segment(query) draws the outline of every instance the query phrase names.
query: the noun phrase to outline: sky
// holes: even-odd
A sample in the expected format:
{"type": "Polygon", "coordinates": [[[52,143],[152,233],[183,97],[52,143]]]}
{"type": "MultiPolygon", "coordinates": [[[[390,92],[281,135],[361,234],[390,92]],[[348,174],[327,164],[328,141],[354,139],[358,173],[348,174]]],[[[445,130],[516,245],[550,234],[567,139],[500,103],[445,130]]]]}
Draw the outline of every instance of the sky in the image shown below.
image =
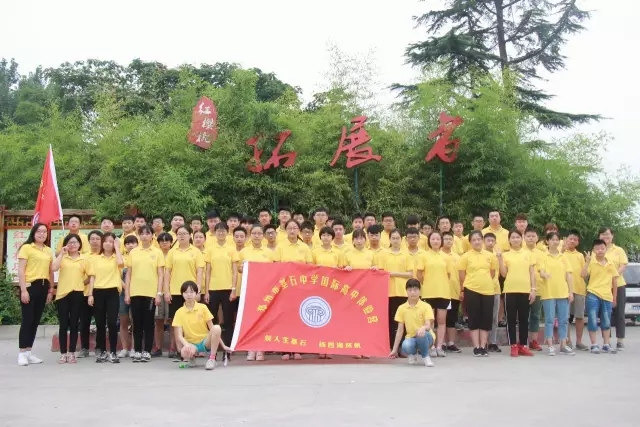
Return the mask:
{"type": "MultiPolygon", "coordinates": [[[[391,7],[389,2],[380,2],[378,7],[370,0],[328,0],[318,3],[289,0],[243,0],[239,1],[187,0],[166,3],[171,8],[161,8],[161,2],[147,0],[96,2],[73,0],[22,0],[2,5],[5,18],[0,26],[0,57],[13,58],[20,64],[20,72],[26,74],[38,66],[53,67],[62,63],[93,58],[127,64],[134,58],[161,62],[170,65],[232,62],[274,73],[283,81],[302,88],[305,100],[321,88],[330,63],[328,44],[333,44],[348,55],[358,58],[371,50],[381,89],[380,96],[384,103],[393,98],[383,88],[393,83],[414,81],[418,72],[405,64],[404,51],[409,43],[426,39],[424,29],[415,28],[412,17],[442,6],[443,0],[399,0],[391,7]]],[[[640,176],[639,148],[636,142],[635,122],[640,104],[640,91],[635,81],[635,49],[640,43],[636,17],[640,11],[640,3],[635,0],[580,0],[580,7],[594,12],[586,31],[571,37],[565,48],[566,70],[551,75],[539,86],[556,96],[547,106],[562,111],[581,113],[597,113],[609,118],[602,122],[581,126],[573,130],[590,133],[606,132],[612,138],[602,156],[608,172],[613,173],[624,165],[640,176]]],[[[563,137],[567,132],[543,132],[543,137],[563,137]]]]}

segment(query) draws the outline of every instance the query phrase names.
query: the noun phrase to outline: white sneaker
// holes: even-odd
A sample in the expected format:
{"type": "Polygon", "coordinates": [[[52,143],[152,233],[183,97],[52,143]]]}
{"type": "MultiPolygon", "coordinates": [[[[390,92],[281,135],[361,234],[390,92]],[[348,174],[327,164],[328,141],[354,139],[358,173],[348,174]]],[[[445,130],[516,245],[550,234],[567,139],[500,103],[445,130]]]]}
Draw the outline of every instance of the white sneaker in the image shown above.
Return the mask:
{"type": "Polygon", "coordinates": [[[417,363],[417,355],[408,355],[407,357],[409,365],[413,365],[417,363]]]}
{"type": "Polygon", "coordinates": [[[436,348],[436,351],[437,357],[446,357],[446,352],[440,348],[436,348]]]}
{"type": "Polygon", "coordinates": [[[27,359],[29,364],[41,364],[42,362],[42,360],[34,355],[29,351],[30,352],[26,352],[27,356],[27,359]]]}
{"type": "Polygon", "coordinates": [[[122,349],[118,354],[118,358],[126,358],[130,356],[130,352],[128,350],[124,349],[122,349]]]}
{"type": "Polygon", "coordinates": [[[248,351],[246,359],[248,361],[252,361],[256,360],[256,353],[253,351],[248,351]]]}
{"type": "Polygon", "coordinates": [[[29,362],[28,357],[26,352],[19,352],[18,359],[17,359],[19,367],[20,366],[28,366],[29,364],[29,362]]]}
{"type": "Polygon", "coordinates": [[[438,357],[437,352],[435,347],[431,347],[430,352],[430,356],[433,357],[438,357]]]}
{"type": "Polygon", "coordinates": [[[424,361],[425,366],[430,367],[434,367],[434,364],[431,359],[430,356],[427,356],[423,358],[423,363],[424,361]]]}
{"type": "Polygon", "coordinates": [[[548,347],[547,355],[550,356],[554,356],[556,355],[555,348],[553,346],[549,346],[551,347],[548,347]]]}
{"type": "Polygon", "coordinates": [[[205,369],[207,370],[211,370],[215,369],[216,365],[216,361],[213,359],[208,359],[205,364],[205,369]]]}

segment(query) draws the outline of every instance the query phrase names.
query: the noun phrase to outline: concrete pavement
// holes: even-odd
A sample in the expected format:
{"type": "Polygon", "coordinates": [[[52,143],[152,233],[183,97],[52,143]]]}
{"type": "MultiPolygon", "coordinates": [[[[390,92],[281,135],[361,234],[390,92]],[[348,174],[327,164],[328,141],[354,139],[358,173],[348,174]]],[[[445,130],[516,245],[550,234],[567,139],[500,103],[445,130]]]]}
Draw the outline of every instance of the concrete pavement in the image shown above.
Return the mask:
{"type": "Polygon", "coordinates": [[[549,357],[540,352],[533,358],[510,358],[506,346],[501,354],[483,358],[473,358],[468,348],[461,354],[435,360],[436,368],[406,365],[406,359],[358,361],[342,357],[327,361],[314,359],[284,362],[276,358],[262,362],[245,362],[243,355],[236,355],[229,366],[206,372],[202,358],[198,369],[180,369],[165,357],[146,364],[134,364],[126,358],[119,365],[96,364],[93,359],[80,359],[77,365],[56,365],[58,354],[49,352],[50,339],[38,339],[34,351],[46,363],[19,368],[16,363],[16,340],[0,340],[0,426],[43,426],[82,425],[100,427],[202,425],[218,427],[242,426],[249,427],[382,426],[459,425],[515,427],[561,425],[583,427],[613,425],[617,427],[637,426],[640,415],[640,328],[627,328],[627,350],[616,355],[579,353],[573,357],[561,356],[549,357]]]}

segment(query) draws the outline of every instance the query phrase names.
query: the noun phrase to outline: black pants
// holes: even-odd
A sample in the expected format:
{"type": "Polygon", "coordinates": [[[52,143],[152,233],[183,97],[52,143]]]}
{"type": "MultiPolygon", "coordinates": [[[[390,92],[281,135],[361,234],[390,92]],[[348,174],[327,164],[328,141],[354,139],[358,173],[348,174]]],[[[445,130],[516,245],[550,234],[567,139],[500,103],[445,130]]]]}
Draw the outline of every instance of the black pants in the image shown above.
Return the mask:
{"type": "MultiPolygon", "coordinates": [[[[393,347],[396,334],[397,330],[397,322],[394,320],[396,312],[401,305],[407,301],[407,298],[403,297],[389,297],[388,304],[389,332],[389,336],[390,348],[393,347]]],[[[403,338],[400,344],[402,344],[403,338]]]]}
{"type": "Polygon", "coordinates": [[[530,306],[528,293],[505,293],[505,308],[507,320],[507,329],[510,345],[519,343],[521,345],[527,345],[529,326],[528,326],[530,306]],[[517,323],[519,332],[518,335],[518,339],[516,342],[516,324],[517,323]]]}
{"type": "Polygon", "coordinates": [[[468,316],[469,331],[478,330],[489,331],[492,329],[493,317],[494,295],[484,295],[468,289],[464,289],[464,298],[468,316]]]}
{"type": "Polygon", "coordinates": [[[36,336],[38,327],[43,313],[50,284],[48,280],[44,279],[40,279],[31,283],[27,289],[30,299],[29,303],[25,304],[21,302],[21,324],[19,332],[19,349],[32,348],[36,336]]]}
{"type": "Polygon", "coordinates": [[[611,326],[615,328],[615,332],[616,338],[621,339],[625,338],[626,321],[625,314],[626,292],[626,286],[617,288],[617,302],[616,307],[613,308],[611,319],[611,326]]]}
{"type": "Polygon", "coordinates": [[[87,302],[82,291],[73,291],[62,298],[56,301],[59,323],[59,341],[61,354],[76,352],[78,337],[78,322],[82,304],[87,302]],[[67,342],[67,331],[69,331],[69,342],[67,342]]]}
{"type": "Polygon", "coordinates": [[[94,308],[88,305],[88,297],[83,297],[83,301],[80,308],[79,317],[80,326],[79,327],[79,331],[81,344],[81,348],[84,349],[89,350],[90,346],[90,333],[91,319],[93,315],[94,308]]]}
{"type": "Polygon", "coordinates": [[[130,298],[131,302],[130,306],[133,326],[134,352],[143,352],[141,351],[151,352],[154,338],[154,322],[155,310],[154,297],[135,296],[130,298]],[[144,338],[144,349],[143,346],[143,336],[144,338]]]}
{"type": "Polygon", "coordinates": [[[214,317],[213,324],[219,324],[218,311],[221,305],[222,309],[222,313],[224,324],[222,327],[222,339],[226,345],[230,345],[232,340],[235,324],[235,315],[234,311],[235,303],[229,300],[231,290],[217,290],[213,291],[209,291],[209,303],[208,307],[211,313],[214,317]]]}
{"type": "Polygon", "coordinates": [[[455,299],[451,299],[451,309],[447,311],[446,326],[448,328],[455,328],[455,325],[458,319],[460,303],[460,301],[455,299]]]}
{"type": "Polygon", "coordinates": [[[119,294],[117,288],[109,288],[107,289],[94,289],[93,293],[94,299],[94,314],[96,321],[96,350],[106,351],[106,331],[108,328],[109,336],[109,352],[116,352],[118,337],[118,330],[117,323],[119,307],[119,294]]]}

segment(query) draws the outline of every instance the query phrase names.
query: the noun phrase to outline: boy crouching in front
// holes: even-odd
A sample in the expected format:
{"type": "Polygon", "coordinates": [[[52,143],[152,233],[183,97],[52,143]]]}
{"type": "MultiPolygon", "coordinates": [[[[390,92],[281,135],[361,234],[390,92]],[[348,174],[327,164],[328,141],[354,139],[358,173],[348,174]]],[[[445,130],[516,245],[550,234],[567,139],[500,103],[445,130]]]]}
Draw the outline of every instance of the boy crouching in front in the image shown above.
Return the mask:
{"type": "Polygon", "coordinates": [[[221,327],[212,323],[213,316],[206,305],[196,302],[196,298],[198,294],[198,288],[196,283],[192,281],[185,281],[180,288],[185,301],[184,306],[178,309],[174,317],[172,325],[174,328],[177,347],[183,359],[188,362],[189,367],[196,367],[196,354],[210,352],[209,357],[205,365],[205,370],[213,370],[216,366],[215,356],[219,345],[226,351],[231,352],[230,348],[225,345],[221,338],[221,327]]]}
{"type": "Polygon", "coordinates": [[[427,303],[420,299],[421,291],[421,287],[420,282],[416,279],[409,279],[406,284],[407,302],[403,304],[397,309],[394,320],[398,322],[398,326],[392,351],[389,355],[390,358],[396,358],[398,354],[398,348],[402,339],[403,334],[406,328],[406,335],[402,345],[402,351],[408,355],[408,360],[409,364],[416,364],[418,361],[418,352],[422,357],[423,363],[428,367],[433,367],[434,365],[429,355],[429,350],[434,342],[435,336],[432,330],[432,325],[434,318],[432,307],[427,303]]]}

